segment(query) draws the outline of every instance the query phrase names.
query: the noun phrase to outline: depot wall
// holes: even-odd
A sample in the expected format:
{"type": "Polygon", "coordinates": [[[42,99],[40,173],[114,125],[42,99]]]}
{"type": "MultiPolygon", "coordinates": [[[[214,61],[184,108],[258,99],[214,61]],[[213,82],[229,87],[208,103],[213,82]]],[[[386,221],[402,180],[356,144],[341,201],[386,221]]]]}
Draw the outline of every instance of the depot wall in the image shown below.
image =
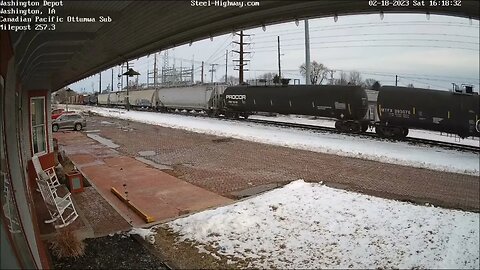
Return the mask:
{"type": "MultiPolygon", "coordinates": [[[[26,168],[27,162],[31,157],[31,153],[28,110],[29,106],[28,92],[23,91],[16,75],[15,56],[13,52],[8,32],[2,31],[0,41],[1,58],[0,63],[0,74],[4,83],[0,104],[2,112],[3,132],[1,141],[5,159],[3,159],[1,188],[10,191],[11,198],[8,206],[9,210],[8,214],[2,204],[1,226],[2,232],[1,244],[2,248],[2,269],[13,268],[22,268],[26,269],[39,268],[49,268],[40,238],[32,196],[32,192],[36,192],[29,185],[26,168]],[[11,224],[13,219],[18,224],[13,230],[11,224]]],[[[49,94],[45,99],[48,103],[49,94]]]]}

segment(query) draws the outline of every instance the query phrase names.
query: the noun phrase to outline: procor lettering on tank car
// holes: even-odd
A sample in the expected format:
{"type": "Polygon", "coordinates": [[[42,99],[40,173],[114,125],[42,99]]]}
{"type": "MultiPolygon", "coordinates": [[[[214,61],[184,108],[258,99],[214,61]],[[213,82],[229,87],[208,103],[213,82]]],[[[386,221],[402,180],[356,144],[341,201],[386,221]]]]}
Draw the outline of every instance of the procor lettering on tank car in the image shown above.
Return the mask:
{"type": "Polygon", "coordinates": [[[463,138],[470,136],[479,136],[479,129],[478,125],[479,117],[479,97],[477,93],[461,93],[428,89],[390,86],[384,86],[380,88],[377,101],[377,109],[380,121],[375,123],[376,133],[383,137],[406,137],[410,128],[429,130],[456,134],[463,138]]]}
{"type": "Polygon", "coordinates": [[[350,132],[362,132],[366,131],[369,125],[369,121],[364,118],[368,109],[368,102],[365,90],[358,86],[311,85],[291,85],[289,86],[240,86],[228,87],[225,91],[225,110],[226,116],[235,117],[246,117],[257,112],[261,112],[318,116],[337,119],[335,125],[338,130],[350,132]]]}

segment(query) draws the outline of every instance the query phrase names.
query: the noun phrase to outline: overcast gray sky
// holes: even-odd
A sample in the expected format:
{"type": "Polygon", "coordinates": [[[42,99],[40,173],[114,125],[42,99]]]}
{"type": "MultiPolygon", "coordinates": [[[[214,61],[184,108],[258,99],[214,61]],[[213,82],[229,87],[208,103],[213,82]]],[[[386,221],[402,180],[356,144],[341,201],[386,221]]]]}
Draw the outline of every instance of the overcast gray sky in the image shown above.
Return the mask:
{"type": "MultiPolygon", "coordinates": [[[[370,78],[379,80],[382,85],[395,85],[395,75],[399,75],[399,86],[405,86],[410,83],[417,87],[437,89],[451,89],[453,82],[459,84],[465,83],[474,85],[475,91],[479,91],[479,21],[447,16],[430,15],[429,20],[425,14],[385,14],[382,21],[379,14],[340,16],[336,23],[332,17],[309,20],[310,32],[311,61],[317,61],[336,71],[335,77],[339,76],[340,71],[348,72],[354,70],[359,71],[363,79],[370,78]]],[[[270,26],[264,31],[260,28],[245,30],[244,33],[252,35],[245,41],[252,43],[247,49],[253,53],[246,58],[252,59],[248,67],[250,71],[245,72],[245,79],[253,79],[267,72],[278,73],[277,36],[280,36],[282,76],[306,82],[299,72],[299,66],[305,62],[304,24],[301,20],[298,26],[293,22],[270,26]]],[[[225,74],[225,54],[228,49],[228,74],[238,77],[238,71],[234,71],[232,59],[238,59],[237,54],[232,54],[230,50],[238,50],[238,46],[231,42],[239,37],[228,34],[208,39],[177,47],[169,50],[169,65],[195,67],[195,80],[200,80],[201,61],[205,61],[204,81],[210,82],[209,64],[217,63],[214,81],[220,81],[225,74]]],[[[140,72],[139,81],[144,84],[147,78],[147,70],[152,70],[154,56],[150,55],[131,62],[136,70],[140,72]]],[[[73,90],[90,92],[99,90],[99,75],[95,75],[70,85],[73,90]]],[[[111,70],[107,70],[102,73],[102,89],[111,83],[111,70]]],[[[114,90],[117,90],[119,68],[115,67],[114,90]]],[[[160,67],[163,62],[163,51],[156,56],[160,67]]]]}

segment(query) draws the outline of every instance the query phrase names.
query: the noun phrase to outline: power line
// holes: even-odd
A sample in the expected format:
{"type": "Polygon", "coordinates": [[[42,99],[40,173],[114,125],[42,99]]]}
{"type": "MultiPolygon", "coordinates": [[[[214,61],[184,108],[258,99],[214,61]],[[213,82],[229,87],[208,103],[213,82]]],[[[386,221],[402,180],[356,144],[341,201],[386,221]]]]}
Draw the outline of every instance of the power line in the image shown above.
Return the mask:
{"type": "MultiPolygon", "coordinates": [[[[366,45],[354,45],[332,46],[319,46],[311,48],[313,49],[329,49],[348,48],[352,48],[373,47],[403,47],[401,48],[407,47],[418,48],[422,47],[429,48],[444,48],[455,49],[473,51],[478,51],[478,49],[475,49],[463,47],[442,46],[436,45],[426,45],[396,44],[375,45],[370,45],[364,44],[366,45]]],[[[271,52],[271,50],[257,50],[256,53],[267,52],[271,52]]],[[[299,49],[292,48],[288,49],[288,48],[285,50],[297,50],[299,49]]]]}
{"type": "Polygon", "coordinates": [[[422,77],[408,76],[409,74],[394,72],[396,73],[391,73],[376,71],[360,70],[362,69],[354,70],[349,70],[335,69],[338,71],[349,72],[353,71],[357,71],[363,74],[367,74],[372,75],[383,77],[391,77],[397,75],[402,78],[414,78],[422,80],[431,81],[441,81],[450,82],[453,80],[460,80],[464,82],[469,82],[474,81],[479,79],[477,79],[460,77],[439,75],[435,75],[419,74],[424,76],[422,77]],[[452,78],[450,79],[440,79],[442,78],[452,78]],[[438,78],[433,78],[434,77],[440,77],[438,78]],[[432,78],[428,78],[428,77],[432,77],[432,78]]]}
{"type": "MultiPolygon", "coordinates": [[[[441,26],[471,28],[478,28],[480,26],[461,23],[447,22],[435,22],[413,21],[407,21],[405,22],[390,22],[368,23],[345,24],[343,25],[321,26],[310,27],[310,32],[326,31],[330,31],[342,29],[350,29],[370,27],[379,27],[402,26],[441,26]]],[[[256,37],[256,40],[274,36],[279,34],[273,32],[270,34],[265,34],[260,37],[256,37]]],[[[291,30],[283,31],[279,30],[283,34],[288,34],[292,33],[299,32],[298,30],[291,30]]]]}
{"type": "MultiPolygon", "coordinates": [[[[390,36],[392,35],[397,36],[401,35],[428,36],[426,35],[433,36],[441,36],[456,37],[473,38],[478,40],[479,36],[474,36],[458,34],[433,33],[428,32],[418,33],[407,33],[403,32],[395,33],[389,32],[391,33],[353,33],[349,34],[333,35],[322,36],[312,37],[309,39],[330,38],[342,37],[363,36],[390,36]]],[[[288,39],[283,39],[286,40],[298,40],[298,38],[290,38],[288,39]]],[[[301,34],[303,33],[299,33],[297,34],[301,34]]],[[[268,42],[267,40],[265,43],[268,42]]]]}
{"type": "MultiPolygon", "coordinates": [[[[227,43],[228,39],[232,37],[232,34],[228,34],[222,44],[218,47],[217,48],[210,56],[210,57],[205,60],[205,62],[210,62],[210,60],[211,60],[212,57],[216,56],[218,52],[221,52],[225,50],[225,47],[230,45],[230,43],[227,43]]],[[[212,62],[216,62],[215,61],[211,61],[212,62]]]]}
{"type": "MultiPolygon", "coordinates": [[[[404,41],[406,42],[411,41],[415,41],[436,42],[450,42],[462,44],[470,44],[479,45],[479,43],[477,42],[466,42],[454,40],[449,40],[427,39],[360,39],[358,40],[348,40],[330,41],[326,41],[311,43],[314,44],[321,44],[338,43],[342,43],[363,42],[378,42],[399,41],[404,41]]],[[[292,44],[287,44],[282,46],[282,47],[287,46],[285,47],[299,46],[304,44],[302,43],[294,43],[292,44]]],[[[257,47],[256,49],[274,48],[275,46],[271,45],[273,46],[269,46],[257,47]]]]}
{"type": "Polygon", "coordinates": [[[429,85],[439,88],[448,89],[447,87],[443,86],[435,85],[437,84],[426,83],[412,79],[410,79],[411,81],[419,83],[426,85],[427,85],[431,86],[429,85]]]}

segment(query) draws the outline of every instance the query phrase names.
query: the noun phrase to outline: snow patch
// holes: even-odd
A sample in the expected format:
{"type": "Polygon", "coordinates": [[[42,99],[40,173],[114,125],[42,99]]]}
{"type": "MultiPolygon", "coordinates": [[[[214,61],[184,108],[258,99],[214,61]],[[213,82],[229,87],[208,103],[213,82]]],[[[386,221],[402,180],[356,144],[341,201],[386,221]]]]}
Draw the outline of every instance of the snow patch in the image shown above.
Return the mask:
{"type": "Polygon", "coordinates": [[[145,240],[149,242],[150,244],[154,244],[155,242],[155,231],[154,233],[150,227],[150,229],[138,228],[134,228],[128,232],[129,235],[136,234],[140,236],[145,240]]]}
{"type": "Polygon", "coordinates": [[[239,259],[250,261],[248,268],[277,268],[284,269],[353,268],[357,269],[384,268],[479,268],[480,214],[432,207],[421,206],[369,196],[309,183],[299,180],[283,187],[235,204],[198,213],[165,224],[181,236],[179,241],[196,241],[199,251],[209,253],[205,246],[214,247],[218,255],[232,256],[239,259]]]}

